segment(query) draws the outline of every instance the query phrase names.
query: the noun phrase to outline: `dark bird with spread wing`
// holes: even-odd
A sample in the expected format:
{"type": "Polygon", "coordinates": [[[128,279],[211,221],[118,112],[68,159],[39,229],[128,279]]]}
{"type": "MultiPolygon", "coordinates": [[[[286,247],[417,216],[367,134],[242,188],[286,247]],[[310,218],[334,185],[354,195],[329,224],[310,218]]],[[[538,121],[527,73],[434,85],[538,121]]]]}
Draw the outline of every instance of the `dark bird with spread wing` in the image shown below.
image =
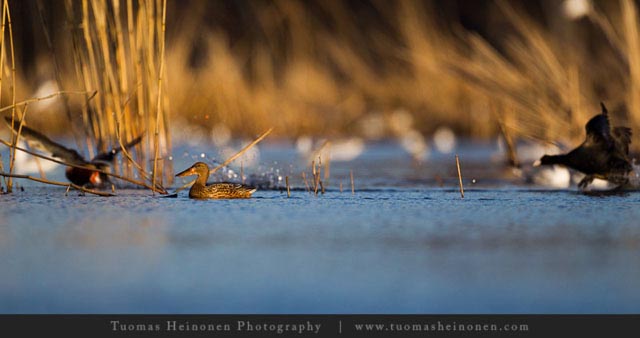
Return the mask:
{"type": "MultiPolygon", "coordinates": [[[[116,155],[121,151],[121,148],[114,148],[110,151],[99,154],[89,161],[88,161],[75,150],[67,148],[53,141],[43,134],[35,130],[23,125],[20,132],[20,136],[28,140],[32,147],[42,151],[50,153],[52,157],[57,158],[66,163],[77,166],[81,166],[82,168],[67,166],[65,171],[65,175],[69,181],[77,185],[90,188],[103,188],[108,187],[111,182],[106,174],[98,172],[108,170],[114,160],[116,155]]],[[[142,134],[124,146],[127,150],[139,143],[142,139],[142,134]]],[[[13,126],[13,132],[17,134],[21,122],[16,120],[13,126]]],[[[5,117],[5,120],[11,129],[11,117],[5,117]]]]}
{"type": "Polygon", "coordinates": [[[610,127],[607,108],[601,103],[602,112],[590,119],[586,125],[586,139],[582,144],[567,154],[559,155],[545,155],[533,165],[563,165],[581,172],[587,175],[577,185],[582,189],[586,188],[595,178],[603,179],[619,186],[625,186],[629,181],[629,174],[633,169],[629,154],[629,148],[632,132],[630,128],[624,127],[610,127]]]}

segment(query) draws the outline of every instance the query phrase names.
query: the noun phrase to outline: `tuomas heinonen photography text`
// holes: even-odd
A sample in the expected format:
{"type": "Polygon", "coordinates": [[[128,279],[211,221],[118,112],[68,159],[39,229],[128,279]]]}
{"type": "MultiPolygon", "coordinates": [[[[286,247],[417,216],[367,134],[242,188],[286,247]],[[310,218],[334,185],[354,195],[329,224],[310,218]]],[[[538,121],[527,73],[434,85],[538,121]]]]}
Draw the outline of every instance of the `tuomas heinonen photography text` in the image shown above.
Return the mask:
{"type": "Polygon", "coordinates": [[[319,334],[322,324],[309,321],[296,321],[288,323],[278,323],[262,321],[241,320],[229,321],[193,321],[167,320],[155,322],[138,322],[115,320],[110,320],[109,324],[111,332],[217,332],[275,333],[279,334],[288,333],[296,333],[301,334],[308,333],[319,334]]]}

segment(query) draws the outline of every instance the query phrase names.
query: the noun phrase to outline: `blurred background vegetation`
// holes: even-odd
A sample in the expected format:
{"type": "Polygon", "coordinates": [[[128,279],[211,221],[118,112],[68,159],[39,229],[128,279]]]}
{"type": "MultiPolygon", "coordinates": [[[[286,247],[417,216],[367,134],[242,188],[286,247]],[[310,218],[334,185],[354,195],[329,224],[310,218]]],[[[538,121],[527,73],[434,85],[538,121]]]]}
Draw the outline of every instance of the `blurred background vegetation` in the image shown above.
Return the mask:
{"type": "Polygon", "coordinates": [[[640,44],[637,3],[631,0],[607,1],[571,0],[511,1],[490,0],[468,1],[393,1],[381,0],[341,1],[258,0],[166,1],[166,33],[162,29],[163,0],[8,1],[15,49],[15,73],[12,68],[8,29],[3,29],[2,107],[11,106],[14,79],[16,102],[60,91],[87,91],[87,95],[66,95],[29,105],[28,122],[53,134],[73,132],[81,145],[83,137],[117,145],[118,128],[124,129],[123,139],[147,130],[150,147],[154,130],[159,131],[161,146],[171,146],[170,128],[178,139],[190,137],[175,132],[183,129],[250,138],[273,126],[273,135],[293,139],[305,135],[327,137],[357,136],[366,139],[393,137],[412,131],[426,137],[444,125],[460,136],[491,139],[504,133],[508,138],[574,144],[583,137],[584,122],[599,110],[598,102],[606,101],[615,124],[626,124],[640,131],[640,44]]]}

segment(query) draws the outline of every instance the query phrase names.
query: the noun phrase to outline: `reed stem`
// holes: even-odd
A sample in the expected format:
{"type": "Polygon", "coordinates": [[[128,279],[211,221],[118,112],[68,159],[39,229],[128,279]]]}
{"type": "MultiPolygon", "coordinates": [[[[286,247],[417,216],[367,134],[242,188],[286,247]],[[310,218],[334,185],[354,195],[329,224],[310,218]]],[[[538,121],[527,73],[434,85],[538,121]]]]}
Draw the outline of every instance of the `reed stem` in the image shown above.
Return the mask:
{"type": "Polygon", "coordinates": [[[160,65],[158,75],[158,88],[156,110],[156,114],[154,138],[154,156],[152,178],[152,184],[155,185],[157,174],[157,164],[159,153],[159,138],[160,120],[162,108],[162,85],[165,63],[164,57],[165,49],[166,14],[166,0],[163,0],[162,11],[162,17],[161,34],[159,42],[160,44],[160,52],[159,56],[160,60],[160,65]]]}
{"type": "Polygon", "coordinates": [[[287,197],[289,198],[291,197],[289,181],[289,177],[287,176],[285,176],[285,179],[287,191],[287,197]]]}
{"type": "Polygon", "coordinates": [[[457,169],[459,181],[459,185],[461,197],[463,200],[464,196],[464,191],[463,184],[459,159],[458,155],[456,154],[455,156],[457,169]]]}
{"type": "Polygon", "coordinates": [[[350,177],[351,185],[352,195],[355,195],[355,188],[354,181],[353,170],[350,170],[350,177]]]}
{"type": "Polygon", "coordinates": [[[30,176],[26,175],[12,174],[0,172],[0,176],[25,179],[47,184],[60,186],[64,186],[68,187],[66,192],[68,192],[70,186],[78,190],[92,194],[105,197],[116,196],[113,194],[94,190],[85,188],[72,183],[66,183],[48,180],[40,178],[30,176]]]}

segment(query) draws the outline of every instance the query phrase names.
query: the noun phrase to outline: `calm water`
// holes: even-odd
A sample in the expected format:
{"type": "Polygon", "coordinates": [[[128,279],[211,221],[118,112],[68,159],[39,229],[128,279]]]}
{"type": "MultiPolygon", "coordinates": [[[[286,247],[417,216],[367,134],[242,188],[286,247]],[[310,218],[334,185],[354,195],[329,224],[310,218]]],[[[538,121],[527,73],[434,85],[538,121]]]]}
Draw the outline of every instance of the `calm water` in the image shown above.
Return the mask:
{"type": "MultiPolygon", "coordinates": [[[[478,183],[468,182],[464,200],[456,189],[451,155],[435,155],[426,164],[414,165],[395,146],[381,145],[369,149],[353,162],[332,163],[330,191],[317,198],[303,190],[293,190],[291,198],[279,190],[259,190],[251,200],[192,201],[182,191],[178,198],[161,198],[143,190],[119,189],[115,198],[80,196],[75,191],[64,197],[64,189],[23,182],[25,191],[0,196],[0,312],[5,313],[619,313],[640,312],[640,226],[640,193],[594,197],[577,193],[575,188],[552,190],[515,184],[509,180],[494,180],[487,168],[491,149],[462,151],[463,170],[478,183]],[[351,195],[348,177],[350,168],[356,173],[356,195],[351,195]],[[444,187],[439,187],[433,175],[441,175],[444,187]],[[341,181],[346,191],[337,190],[341,181]]],[[[296,187],[304,187],[298,176],[303,161],[293,152],[276,145],[262,150],[259,165],[245,170],[278,186],[278,175],[291,175],[296,187]]],[[[200,153],[196,150],[176,157],[176,170],[184,168],[200,153]]],[[[61,169],[50,175],[61,175],[61,169]]]]}

